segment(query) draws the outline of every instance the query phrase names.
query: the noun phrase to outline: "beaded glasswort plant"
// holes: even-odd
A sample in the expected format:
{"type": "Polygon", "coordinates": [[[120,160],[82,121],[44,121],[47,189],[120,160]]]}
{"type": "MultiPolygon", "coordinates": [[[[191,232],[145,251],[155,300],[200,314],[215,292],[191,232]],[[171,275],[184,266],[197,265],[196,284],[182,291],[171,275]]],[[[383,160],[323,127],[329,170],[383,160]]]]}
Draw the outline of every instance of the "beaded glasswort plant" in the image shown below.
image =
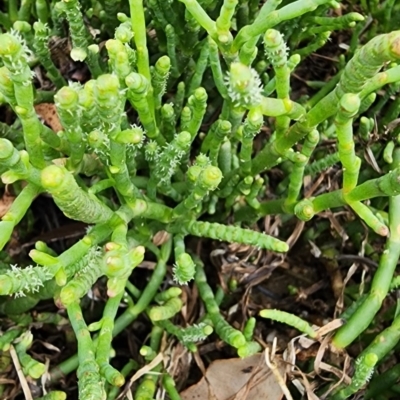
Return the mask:
{"type": "MultiPolygon", "coordinates": [[[[222,341],[235,349],[241,358],[260,352],[262,347],[253,337],[256,320],[250,317],[242,332],[228,322],[220,308],[221,296],[211,288],[202,260],[184,243],[187,236],[238,243],[281,254],[289,250],[286,233],[280,239],[257,230],[257,221],[269,215],[308,221],[322,212],[347,207],[372,233],[388,238],[369,290],[346,315],[346,322],[331,340],[336,349],[345,349],[368,328],[397,281],[391,283],[400,254],[400,178],[399,125],[395,123],[400,113],[400,31],[393,30],[400,10],[395,1],[361,3],[362,12],[377,21],[367,40],[359,46],[358,35],[370,27],[363,15],[353,11],[345,14],[336,0],[220,0],[101,0],[25,1],[7,0],[0,11],[0,103],[17,117],[12,125],[0,122],[0,168],[3,185],[12,185],[18,196],[0,221],[0,245],[3,250],[38,195],[50,194],[60,211],[69,218],[89,225],[85,236],[59,255],[41,240],[29,253],[34,266],[3,265],[0,276],[1,313],[5,318],[0,343],[3,356],[14,350],[25,375],[38,380],[46,371],[46,366],[27,353],[34,339],[30,330],[34,323],[71,324],[76,337],[78,353],[49,371],[52,383],[77,368],[80,400],[114,399],[137,363],[132,360],[120,371],[110,363],[113,338],[144,314],[152,326],[149,345],[139,350],[146,363],[155,361],[165,333],[193,352],[214,331],[222,341]],[[290,75],[305,58],[322,47],[337,30],[355,29],[341,69],[312,97],[292,100],[290,75]],[[70,57],[81,68],[87,68],[91,78],[70,82],[57,66],[50,45],[52,38],[70,36],[70,57]],[[183,308],[182,288],[186,284],[195,285],[207,313],[195,323],[184,327],[174,324],[173,319],[183,308]],[[342,167],[341,187],[313,196],[303,196],[304,177],[314,176],[339,163],[342,167]],[[81,302],[100,278],[106,283],[107,300],[100,318],[88,325],[81,302]],[[359,154],[373,130],[387,128],[388,139],[374,147],[376,170],[370,175],[361,173],[370,167],[359,154]],[[134,268],[141,264],[148,253],[156,263],[150,278],[140,291],[129,281],[134,268]],[[36,112],[36,104],[54,102],[62,129],[56,133],[42,122],[36,112]],[[59,314],[29,313],[41,300],[50,299],[67,312],[67,320],[59,314]],[[282,165],[284,190],[279,193],[269,182],[269,171],[282,165]],[[336,153],[317,154],[319,144],[328,138],[336,144],[336,153]],[[48,91],[39,86],[35,74],[45,72],[48,91]],[[378,126],[369,109],[376,113],[384,110],[378,126]],[[157,245],[153,237],[164,231],[163,244],[157,245]],[[172,265],[173,285],[168,279],[168,265],[172,265]],[[386,84],[388,94],[375,99],[386,84]]],[[[374,368],[400,341],[397,313],[392,326],[385,330],[359,355],[352,383],[335,389],[334,399],[344,399],[361,389],[374,372],[374,368]]],[[[160,384],[173,400],[180,398],[172,379],[160,360],[136,387],[135,399],[153,399],[160,384]]],[[[315,330],[299,317],[277,310],[262,310],[260,316],[291,325],[316,339],[315,330]]],[[[54,391],[42,398],[65,398],[65,393],[54,391]]],[[[0,383],[0,394],[8,385],[0,383]]]]}

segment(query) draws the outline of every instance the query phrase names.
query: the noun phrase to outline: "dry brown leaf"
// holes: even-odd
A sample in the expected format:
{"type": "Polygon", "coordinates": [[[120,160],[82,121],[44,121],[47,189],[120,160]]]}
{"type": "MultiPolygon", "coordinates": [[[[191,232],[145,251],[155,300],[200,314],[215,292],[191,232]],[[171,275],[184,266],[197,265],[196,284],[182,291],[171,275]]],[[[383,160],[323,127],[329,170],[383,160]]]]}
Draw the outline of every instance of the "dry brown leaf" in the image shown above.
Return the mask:
{"type": "Polygon", "coordinates": [[[15,199],[15,197],[9,194],[6,190],[1,199],[0,200],[0,218],[2,218],[8,211],[13,203],[15,199]]]}
{"type": "Polygon", "coordinates": [[[59,119],[56,109],[55,105],[52,103],[42,103],[35,105],[35,110],[37,114],[45,123],[47,125],[55,132],[58,132],[63,130],[63,128],[59,119]]]}
{"type": "MultiPolygon", "coordinates": [[[[263,354],[257,354],[244,359],[239,358],[214,361],[208,368],[204,377],[196,384],[183,391],[180,395],[183,400],[281,400],[283,395],[282,389],[276,381],[274,376],[265,363],[263,354]]],[[[281,361],[278,365],[278,369],[284,376],[285,368],[285,364],[281,361]]]]}
{"type": "Polygon", "coordinates": [[[164,231],[158,231],[154,236],[152,241],[156,246],[160,246],[168,241],[170,237],[170,235],[168,232],[164,231]]]}

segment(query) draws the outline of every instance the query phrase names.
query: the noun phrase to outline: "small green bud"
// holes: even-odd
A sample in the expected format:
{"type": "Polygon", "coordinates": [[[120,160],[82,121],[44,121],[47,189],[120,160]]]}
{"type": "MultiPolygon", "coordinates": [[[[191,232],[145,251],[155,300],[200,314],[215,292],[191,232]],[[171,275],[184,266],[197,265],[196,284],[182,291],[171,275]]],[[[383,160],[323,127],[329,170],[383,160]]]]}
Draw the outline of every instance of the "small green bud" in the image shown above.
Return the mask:
{"type": "Polygon", "coordinates": [[[230,70],[230,82],[233,88],[241,92],[246,91],[253,77],[251,70],[248,66],[240,63],[232,63],[230,70]]]}
{"type": "Polygon", "coordinates": [[[373,368],[378,361],[378,356],[374,353],[368,353],[364,358],[364,360],[363,360],[366,367],[373,368]]]}
{"type": "Polygon", "coordinates": [[[78,61],[82,62],[86,59],[87,55],[87,52],[82,48],[73,48],[71,51],[70,55],[73,61],[78,61]]]}
{"type": "Polygon", "coordinates": [[[169,319],[171,318],[180,311],[183,305],[182,301],[179,297],[175,297],[168,300],[164,305],[160,306],[156,306],[152,307],[149,311],[149,316],[152,321],[159,321],[169,319]]]}
{"type": "Polygon", "coordinates": [[[145,151],[146,161],[154,161],[158,153],[159,149],[159,148],[158,144],[154,141],[150,141],[146,144],[145,151]]]}
{"type": "Polygon", "coordinates": [[[262,98],[261,91],[261,81],[256,71],[253,69],[241,63],[236,62],[231,64],[230,70],[226,79],[228,86],[228,95],[237,106],[249,106],[253,107],[260,103],[262,98]]]}
{"type": "Polygon", "coordinates": [[[122,131],[118,133],[115,139],[118,143],[129,144],[127,143],[135,144],[139,144],[142,142],[144,135],[143,130],[139,127],[133,127],[133,128],[122,131]]]}
{"type": "Polygon", "coordinates": [[[209,325],[207,325],[203,327],[202,331],[204,334],[204,335],[208,336],[212,334],[213,332],[213,327],[209,325]]]}
{"type": "Polygon", "coordinates": [[[221,170],[217,167],[213,166],[207,166],[202,172],[199,177],[200,183],[201,185],[205,187],[209,190],[215,190],[218,186],[220,183],[222,179],[222,174],[221,170]]]}
{"type": "Polygon", "coordinates": [[[172,287],[168,289],[167,290],[156,295],[154,299],[157,303],[162,303],[169,300],[170,299],[175,297],[179,297],[182,293],[182,289],[177,287],[172,287]]]}
{"type": "Polygon", "coordinates": [[[174,279],[178,284],[182,285],[186,284],[193,279],[196,271],[196,266],[191,257],[188,253],[181,253],[177,258],[173,270],[174,275],[174,279]]]}
{"type": "Polygon", "coordinates": [[[14,36],[10,34],[6,33],[0,35],[0,56],[14,56],[18,54],[22,49],[22,46],[18,39],[14,36]]]}
{"type": "Polygon", "coordinates": [[[341,111],[346,114],[349,118],[355,115],[357,112],[360,106],[361,102],[360,98],[357,94],[347,93],[345,94],[344,94],[340,101],[340,103],[341,111]]]}
{"type": "Polygon", "coordinates": [[[105,44],[107,50],[109,54],[112,54],[116,56],[119,52],[124,52],[125,50],[124,46],[120,40],[110,39],[105,44]]]}
{"type": "Polygon", "coordinates": [[[189,168],[187,172],[187,177],[190,182],[196,182],[199,176],[203,169],[199,166],[195,165],[189,168]]]}
{"type": "Polygon", "coordinates": [[[262,125],[264,118],[262,113],[260,109],[259,108],[255,108],[251,110],[250,110],[247,116],[247,120],[251,125],[251,127],[256,127],[257,130],[260,124],[261,125],[262,125]]]}
{"type": "Polygon", "coordinates": [[[62,266],[57,272],[55,275],[55,280],[58,286],[62,287],[66,285],[67,281],[67,275],[64,268],[62,266]]]}
{"type": "Polygon", "coordinates": [[[238,283],[237,279],[231,278],[228,282],[228,286],[230,291],[236,291],[238,287],[238,283]]]}
{"type": "Polygon", "coordinates": [[[47,25],[46,25],[40,21],[35,21],[33,25],[33,29],[38,33],[47,33],[47,25]]]}
{"type": "Polygon", "coordinates": [[[268,29],[265,34],[264,37],[264,42],[269,46],[275,46],[281,43],[282,37],[279,31],[278,31],[274,29],[268,29]]]}
{"type": "Polygon", "coordinates": [[[142,346],[139,351],[142,356],[148,358],[153,358],[157,355],[156,354],[152,348],[148,346],[142,346]]]}
{"type": "Polygon", "coordinates": [[[295,66],[299,64],[301,60],[301,56],[298,54],[293,54],[293,55],[289,57],[288,63],[293,64],[291,65],[295,66]]]}
{"type": "Polygon", "coordinates": [[[210,165],[210,160],[205,154],[201,153],[196,157],[196,160],[195,165],[196,165],[203,168],[210,165]]]}
{"type": "MultiPolygon", "coordinates": [[[[94,100],[92,87],[92,83],[88,84],[90,85],[85,85],[83,90],[79,90],[79,103],[86,111],[91,109],[94,105],[94,100]]],[[[93,81],[88,81],[91,82],[93,81]]]]}
{"type": "Polygon", "coordinates": [[[90,324],[89,326],[88,324],[88,330],[91,332],[95,332],[99,331],[102,327],[102,325],[103,321],[101,320],[90,324]]]}
{"type": "Polygon", "coordinates": [[[62,168],[55,165],[50,165],[42,170],[41,176],[41,180],[42,186],[46,189],[56,188],[62,184],[65,179],[67,171],[62,168]]]}
{"type": "Polygon", "coordinates": [[[230,39],[230,36],[227,34],[221,34],[219,35],[218,36],[218,41],[223,44],[225,44],[229,43],[230,39]]]}
{"type": "Polygon", "coordinates": [[[73,88],[66,86],[59,90],[55,96],[55,100],[56,104],[63,108],[69,108],[77,104],[79,97],[78,99],[78,94],[73,88]]]}
{"type": "Polygon", "coordinates": [[[89,145],[93,148],[98,148],[104,143],[106,139],[106,135],[100,131],[96,130],[91,132],[90,132],[87,137],[87,141],[89,145]]]}
{"type": "Polygon", "coordinates": [[[254,179],[253,178],[252,176],[247,176],[244,178],[244,182],[246,185],[250,185],[252,184],[254,179]]]}
{"type": "Polygon", "coordinates": [[[250,341],[252,342],[247,342],[243,345],[238,348],[238,356],[241,358],[249,357],[257,353],[261,350],[261,347],[259,343],[254,341],[250,341]]]}
{"type": "Polygon", "coordinates": [[[125,13],[119,12],[118,14],[117,12],[117,17],[118,21],[120,21],[122,23],[131,21],[130,20],[130,19],[125,13]]]}
{"type": "Polygon", "coordinates": [[[124,22],[118,27],[117,28],[115,32],[115,38],[123,43],[128,43],[132,40],[133,36],[133,32],[131,26],[130,20],[128,18],[128,20],[124,22]]]}
{"type": "Polygon", "coordinates": [[[118,254],[115,254],[111,256],[107,254],[106,263],[106,275],[109,276],[114,276],[119,272],[125,267],[125,263],[122,257],[118,254]]]}
{"type": "Polygon", "coordinates": [[[71,286],[67,286],[63,288],[60,293],[60,300],[64,307],[67,307],[72,303],[78,300],[77,296],[75,294],[75,289],[71,286]]]}
{"type": "Polygon", "coordinates": [[[0,159],[2,160],[10,158],[13,154],[14,152],[14,148],[12,144],[9,140],[1,138],[0,139],[0,159]]]}
{"type": "Polygon", "coordinates": [[[119,244],[114,242],[109,242],[105,244],[105,251],[108,252],[118,250],[119,250],[123,247],[119,244]]]}
{"type": "Polygon", "coordinates": [[[143,76],[139,74],[135,73],[131,73],[125,78],[125,82],[128,88],[133,90],[135,92],[145,93],[146,92],[148,88],[148,84],[147,79],[143,76]]]}
{"type": "Polygon", "coordinates": [[[46,370],[46,366],[43,364],[39,362],[35,362],[29,369],[28,371],[28,375],[32,378],[34,379],[38,379],[44,374],[46,370]]]}
{"type": "Polygon", "coordinates": [[[14,21],[13,27],[16,31],[24,33],[28,33],[31,31],[32,27],[27,21],[16,21],[15,23],[14,21]]]}
{"type": "Polygon", "coordinates": [[[29,111],[29,110],[25,108],[20,106],[16,106],[15,109],[16,113],[21,116],[23,117],[28,115],[29,111]]]}
{"type": "Polygon", "coordinates": [[[191,135],[189,132],[185,131],[183,131],[178,134],[176,138],[176,141],[180,147],[186,147],[187,144],[191,142],[191,135]]]}
{"type": "Polygon", "coordinates": [[[97,44],[93,44],[88,46],[88,50],[93,54],[98,54],[100,50],[98,45],[97,44]]]}
{"type": "Polygon", "coordinates": [[[101,98],[109,98],[111,94],[112,95],[118,93],[119,87],[119,80],[117,76],[109,74],[106,74],[99,76],[96,81],[96,84],[94,90],[95,90],[95,94],[101,98]]]}
{"type": "Polygon", "coordinates": [[[314,209],[312,201],[308,199],[305,199],[296,204],[294,211],[295,215],[301,220],[306,221],[308,221],[312,219],[315,213],[314,214],[314,209]]]}
{"type": "Polygon", "coordinates": [[[161,56],[157,61],[155,65],[155,68],[160,70],[163,71],[167,71],[169,70],[171,66],[171,62],[169,57],[167,56],[161,56]]]}
{"type": "Polygon", "coordinates": [[[166,119],[168,119],[173,118],[174,114],[174,109],[172,104],[171,103],[167,103],[163,105],[161,109],[162,116],[166,119]]]}
{"type": "Polygon", "coordinates": [[[194,98],[199,102],[206,102],[208,97],[206,90],[202,87],[200,87],[196,89],[193,95],[194,95],[194,98]]]}
{"type": "Polygon", "coordinates": [[[88,246],[92,246],[93,245],[93,241],[90,235],[91,234],[84,236],[81,240],[84,244],[88,246]]]}
{"type": "Polygon", "coordinates": [[[130,267],[133,268],[140,264],[143,261],[145,252],[145,247],[143,246],[138,246],[128,252],[128,255],[130,263],[130,267]]]}
{"type": "Polygon", "coordinates": [[[45,266],[54,265],[58,263],[58,259],[48,254],[35,249],[32,249],[29,253],[29,255],[34,262],[41,265],[45,266]]]}
{"type": "Polygon", "coordinates": [[[255,66],[255,69],[259,75],[260,74],[262,73],[268,68],[268,64],[265,60],[261,60],[257,62],[255,66]]]}

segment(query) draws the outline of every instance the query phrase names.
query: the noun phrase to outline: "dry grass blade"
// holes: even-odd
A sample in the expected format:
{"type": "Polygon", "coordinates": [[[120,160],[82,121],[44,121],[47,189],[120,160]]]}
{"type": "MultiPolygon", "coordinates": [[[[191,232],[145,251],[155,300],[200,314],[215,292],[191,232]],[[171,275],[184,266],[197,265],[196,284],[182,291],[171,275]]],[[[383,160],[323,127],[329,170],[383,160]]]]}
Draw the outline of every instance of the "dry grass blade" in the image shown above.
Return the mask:
{"type": "Polygon", "coordinates": [[[22,370],[17,354],[13,345],[10,345],[10,354],[20,382],[25,398],[25,400],[33,400],[33,398],[28,384],[25,376],[22,370]]]}
{"type": "Polygon", "coordinates": [[[136,372],[130,379],[128,383],[122,392],[117,399],[122,399],[124,396],[128,396],[128,393],[130,393],[130,389],[133,383],[143,376],[148,373],[153,369],[159,364],[164,361],[164,357],[163,353],[159,353],[149,364],[147,364],[136,372]]]}

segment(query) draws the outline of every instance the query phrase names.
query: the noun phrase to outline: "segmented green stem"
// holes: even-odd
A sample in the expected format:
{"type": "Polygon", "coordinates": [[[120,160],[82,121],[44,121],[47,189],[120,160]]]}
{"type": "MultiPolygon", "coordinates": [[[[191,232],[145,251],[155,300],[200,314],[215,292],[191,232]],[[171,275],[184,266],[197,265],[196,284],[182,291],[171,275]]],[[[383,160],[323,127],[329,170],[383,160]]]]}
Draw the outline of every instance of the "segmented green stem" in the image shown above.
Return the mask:
{"type": "Polygon", "coordinates": [[[76,302],[72,302],[67,308],[68,316],[76,336],[78,344],[78,350],[79,366],[77,371],[79,394],[80,399],[85,400],[106,400],[106,394],[104,388],[104,384],[99,372],[99,368],[95,359],[95,347],[84,319],[80,305],[76,302]]]}
{"type": "Polygon", "coordinates": [[[91,261],[81,269],[77,273],[72,280],[68,282],[66,286],[63,287],[61,291],[60,296],[61,301],[66,308],[72,303],[79,303],[80,299],[87,294],[87,293],[98,279],[104,274],[104,268],[101,262],[100,253],[97,256],[89,260],[91,261]]]}
{"type": "Polygon", "coordinates": [[[79,1],[75,0],[63,0],[63,10],[68,21],[70,29],[71,39],[72,37],[73,48],[71,52],[71,57],[76,61],[84,61],[87,56],[87,48],[89,44],[89,34],[86,28],[83,18],[79,1]]]}
{"type": "Polygon", "coordinates": [[[83,142],[83,134],[80,123],[81,117],[80,119],[81,110],[79,106],[79,97],[78,93],[74,88],[65,86],[57,92],[55,98],[58,114],[63,125],[66,136],[70,145],[71,156],[70,159],[72,167],[75,168],[79,165],[83,158],[85,150],[85,146],[83,142]]]}
{"type": "Polygon", "coordinates": [[[350,318],[344,326],[339,329],[333,339],[334,345],[340,348],[346,347],[358,337],[368,326],[380,308],[382,303],[388,292],[395,268],[400,255],[400,236],[398,227],[400,226],[400,196],[394,196],[389,198],[389,221],[390,235],[386,243],[385,249],[380,258],[379,266],[374,276],[369,294],[365,300],[350,318]]]}
{"type": "MultiPolygon", "coordinates": [[[[377,74],[384,63],[400,59],[400,48],[398,44],[400,36],[400,31],[396,31],[389,34],[377,36],[361,48],[347,64],[341,76],[338,86],[329,94],[316,105],[298,122],[291,127],[284,137],[280,138],[266,145],[261,152],[258,153],[253,162],[252,172],[256,174],[277,164],[286,151],[310,132],[317,127],[317,125],[336,113],[338,100],[346,93],[350,93],[359,94],[363,90],[369,80],[377,74]]],[[[287,7],[293,6],[298,3],[295,2],[281,9],[282,10],[287,7]]]]}
{"type": "Polygon", "coordinates": [[[203,266],[199,260],[196,260],[196,268],[195,281],[201,298],[206,308],[208,315],[214,326],[215,331],[222,340],[237,349],[246,344],[246,340],[241,332],[233,328],[223,317],[215,300],[211,287],[208,285],[203,266]]]}
{"type": "Polygon", "coordinates": [[[27,331],[19,337],[18,343],[15,344],[15,348],[17,355],[22,367],[24,373],[34,379],[38,379],[45,373],[46,367],[44,364],[37,361],[32,358],[26,351],[30,348],[33,341],[33,334],[29,331],[27,331]]]}
{"type": "Polygon", "coordinates": [[[251,163],[253,147],[253,141],[255,137],[259,132],[263,124],[263,116],[259,109],[254,109],[249,112],[247,117],[244,123],[241,133],[241,140],[242,144],[239,157],[240,163],[240,172],[243,174],[250,174],[251,170],[251,163]]]}
{"type": "Polygon", "coordinates": [[[231,131],[232,125],[229,121],[225,120],[219,119],[213,125],[202,143],[201,150],[203,154],[209,152],[209,156],[211,165],[218,166],[218,158],[222,144],[226,138],[230,135],[231,131]]]}
{"type": "Polygon", "coordinates": [[[182,300],[178,297],[174,297],[167,300],[163,305],[155,306],[151,307],[148,313],[151,320],[155,322],[172,318],[175,315],[180,311],[183,305],[182,300]]]}
{"type": "Polygon", "coordinates": [[[195,19],[207,32],[214,40],[217,40],[216,33],[217,33],[216,24],[208,15],[198,2],[197,0],[178,0],[185,4],[185,6],[190,13],[195,19]]]}
{"type": "Polygon", "coordinates": [[[113,72],[118,76],[120,83],[121,87],[125,87],[125,79],[132,71],[132,66],[131,66],[129,53],[128,51],[129,45],[119,40],[110,39],[106,42],[106,46],[109,56],[109,63],[113,72]]]}
{"type": "Polygon", "coordinates": [[[162,144],[164,141],[158,130],[152,109],[148,99],[149,99],[149,93],[153,93],[149,83],[150,81],[143,75],[135,73],[131,73],[126,77],[125,81],[128,88],[127,97],[138,113],[141,121],[146,131],[147,136],[158,141],[162,144]]]}
{"type": "MultiPolygon", "coordinates": [[[[40,62],[47,71],[47,75],[57,88],[60,89],[66,85],[66,81],[62,76],[59,71],[55,66],[52,60],[48,44],[50,36],[50,32],[49,29],[42,20],[46,18],[41,18],[41,22],[35,22],[33,26],[35,32],[35,36],[34,45],[35,55],[39,58],[40,62]]],[[[39,3],[44,3],[42,6],[47,7],[46,2],[42,1],[39,3]]]]}
{"type": "MultiPolygon", "coordinates": [[[[41,189],[37,186],[30,183],[26,186],[25,186],[21,192],[14,201],[10,208],[6,213],[1,219],[0,226],[0,249],[3,249],[6,244],[10,239],[14,228],[23,218],[30,207],[35,198],[41,193],[41,189]]],[[[1,286],[0,291],[3,291],[3,286],[1,286]]]]}
{"type": "Polygon", "coordinates": [[[373,373],[376,364],[378,360],[377,354],[372,353],[368,353],[363,357],[357,359],[356,371],[355,371],[351,384],[337,393],[332,396],[332,400],[342,400],[346,399],[355,393],[359,391],[369,380],[373,373]]]}
{"type": "Polygon", "coordinates": [[[206,110],[208,97],[207,93],[205,89],[199,86],[189,98],[188,103],[190,108],[192,112],[192,117],[187,129],[190,133],[193,140],[195,136],[196,136],[201,125],[202,120],[206,110]]]}
{"type": "Polygon", "coordinates": [[[154,68],[152,75],[152,85],[154,89],[155,108],[157,110],[161,108],[161,103],[162,97],[165,93],[167,85],[168,78],[170,73],[171,66],[171,62],[169,56],[161,56],[157,61],[154,68]]]}
{"type": "MultiPolygon", "coordinates": [[[[137,65],[139,74],[143,75],[149,83],[151,80],[151,76],[147,43],[146,34],[146,25],[143,4],[143,0],[129,0],[131,18],[132,30],[134,34],[133,38],[136,46],[137,56],[137,65]]],[[[147,91],[147,99],[150,116],[154,119],[154,113],[155,111],[154,106],[153,89],[150,85],[147,91]]]]}
{"type": "MultiPolygon", "coordinates": [[[[157,264],[149,281],[137,302],[126,310],[120,317],[116,319],[113,334],[114,337],[121,332],[135,320],[148,306],[156,294],[160,285],[163,281],[167,270],[166,265],[167,261],[169,258],[171,250],[171,240],[168,240],[161,248],[157,264]]],[[[75,355],[64,362],[59,364],[58,367],[51,372],[52,380],[57,381],[64,375],[76,369],[80,363],[77,355],[75,355]]]]}
{"type": "Polygon", "coordinates": [[[23,127],[25,146],[30,156],[30,160],[35,167],[39,168],[43,168],[45,164],[40,135],[43,129],[43,125],[39,121],[34,108],[34,98],[32,82],[32,74],[28,62],[28,50],[25,44],[17,37],[11,34],[2,34],[0,37],[0,55],[5,65],[10,72],[10,78],[14,85],[14,91],[16,106],[14,108],[20,120],[23,127]]]}
{"type": "Polygon", "coordinates": [[[212,223],[199,221],[192,221],[181,228],[186,234],[190,234],[201,237],[207,237],[218,240],[223,240],[228,242],[241,243],[279,252],[284,252],[288,251],[288,245],[284,242],[265,234],[247,229],[240,228],[235,226],[228,226],[216,223],[212,223]]]}
{"type": "Polygon", "coordinates": [[[117,370],[109,364],[109,358],[111,349],[112,335],[114,327],[114,321],[124,292],[122,291],[113,297],[108,299],[104,309],[101,321],[101,329],[98,338],[96,349],[96,362],[99,367],[100,374],[113,386],[121,387],[124,384],[125,380],[124,376],[117,370]]]}
{"type": "Polygon", "coordinates": [[[289,179],[288,193],[285,201],[284,206],[286,210],[292,209],[298,198],[302,186],[305,168],[308,161],[311,155],[319,141],[319,133],[316,129],[307,136],[302,148],[301,153],[306,158],[302,160],[298,156],[295,160],[289,179]]]}
{"type": "Polygon", "coordinates": [[[238,51],[243,44],[253,37],[263,33],[268,29],[272,28],[281,22],[287,20],[300,16],[308,12],[314,11],[319,6],[328,3],[328,0],[311,0],[306,2],[299,0],[285,6],[278,10],[270,12],[272,8],[273,11],[281,1],[276,1],[272,2],[271,9],[269,3],[265,10],[263,9],[252,24],[244,27],[240,31],[233,42],[231,52],[234,53],[238,51]]]}
{"type": "MultiPolygon", "coordinates": [[[[186,198],[186,199],[179,204],[174,208],[174,216],[179,217],[185,215],[189,211],[200,205],[205,196],[211,191],[215,190],[218,186],[222,178],[222,174],[220,170],[216,167],[208,166],[200,171],[198,175],[195,180],[194,185],[190,193],[186,198]]],[[[195,165],[189,169],[188,173],[189,175],[198,170],[195,165]]]]}
{"type": "Polygon", "coordinates": [[[187,87],[187,95],[189,96],[193,94],[197,88],[201,85],[204,73],[208,65],[209,49],[209,41],[204,41],[198,58],[196,64],[195,70],[193,75],[191,78],[189,83],[187,87]]]}
{"type": "Polygon", "coordinates": [[[42,185],[47,191],[53,195],[54,200],[61,210],[69,217],[73,219],[89,223],[102,223],[109,222],[113,215],[113,211],[100,201],[92,194],[84,191],[78,185],[72,174],[62,167],[52,165],[44,169],[41,174],[42,185]]]}
{"type": "Polygon", "coordinates": [[[352,126],[354,117],[358,110],[360,105],[360,100],[358,96],[348,93],[341,98],[340,105],[335,120],[336,131],[338,139],[338,148],[340,160],[344,169],[343,176],[343,192],[344,196],[356,187],[361,163],[361,159],[355,155],[355,147],[353,135],[353,130],[352,126]]]}
{"type": "MultiPolygon", "coordinates": [[[[289,99],[290,85],[290,68],[288,64],[287,49],[286,45],[280,32],[270,28],[264,35],[264,45],[266,54],[274,69],[275,73],[276,87],[277,97],[281,99],[289,99]]],[[[291,120],[287,117],[284,116],[276,118],[276,130],[275,134],[278,138],[285,133],[289,126],[291,120]]]]}
{"type": "Polygon", "coordinates": [[[186,284],[194,278],[195,270],[195,264],[189,254],[185,252],[185,247],[184,240],[183,236],[177,234],[174,237],[174,248],[175,262],[173,270],[174,275],[174,279],[178,284],[182,285],[186,284]]]}
{"type": "Polygon", "coordinates": [[[209,45],[208,43],[209,49],[209,61],[213,76],[215,84],[221,96],[225,99],[227,98],[227,91],[225,83],[220,59],[217,45],[215,41],[210,37],[208,37],[209,45]]]}
{"type": "Polygon", "coordinates": [[[307,321],[305,321],[295,315],[283,311],[277,310],[268,310],[267,309],[260,311],[260,317],[271,319],[283,323],[287,324],[306,334],[312,338],[316,338],[316,333],[307,321]]]}

